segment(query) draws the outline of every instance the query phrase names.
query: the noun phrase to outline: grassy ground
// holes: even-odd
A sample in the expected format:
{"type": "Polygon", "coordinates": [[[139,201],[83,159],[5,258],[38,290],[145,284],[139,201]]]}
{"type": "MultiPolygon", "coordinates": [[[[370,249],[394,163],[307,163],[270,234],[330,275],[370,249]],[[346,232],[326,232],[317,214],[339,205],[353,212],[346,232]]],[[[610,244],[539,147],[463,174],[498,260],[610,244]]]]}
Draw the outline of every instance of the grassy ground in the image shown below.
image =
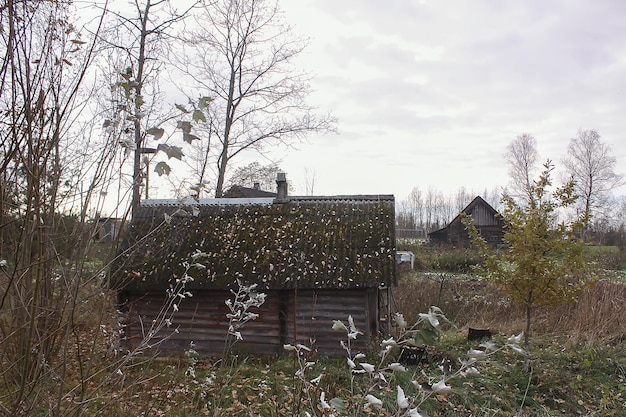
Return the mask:
{"type": "MultiPolygon", "coordinates": [[[[331,416],[402,416],[415,406],[426,416],[626,416],[626,281],[618,270],[606,271],[604,278],[572,303],[534,312],[531,352],[531,372],[526,372],[523,356],[508,348],[500,350],[475,365],[480,374],[457,375],[445,382],[452,388],[450,393],[426,391],[441,379],[445,371],[448,377],[458,371],[469,350],[479,348],[479,342],[467,340],[468,328],[489,329],[493,335],[492,341],[500,347],[505,345],[509,336],[520,332],[525,326],[523,313],[497,291],[471,275],[439,269],[434,272],[410,271],[401,268],[395,295],[395,307],[411,323],[433,305],[439,306],[455,326],[448,325],[438,341],[427,349],[427,359],[416,364],[403,363],[406,370],[393,372],[383,366],[378,369],[380,345],[374,347],[354,368],[363,374],[352,374],[345,358],[324,358],[303,350],[301,356],[289,354],[259,357],[244,355],[225,358],[198,358],[190,351],[181,353],[180,357],[164,359],[140,358],[116,372],[114,351],[110,349],[110,337],[101,336],[103,326],[94,314],[97,309],[89,303],[80,309],[82,319],[77,327],[94,330],[82,334],[81,345],[94,361],[93,366],[108,371],[80,382],[79,375],[84,369],[67,362],[76,379],[60,382],[71,387],[74,383],[92,394],[84,402],[88,415],[125,416],[331,416]],[[398,385],[410,402],[409,408],[397,409],[398,385]],[[375,395],[382,403],[380,408],[367,403],[366,394],[375,395]],[[366,362],[378,367],[370,375],[359,363],[366,362]],[[334,409],[324,409],[325,402],[333,405],[334,409]],[[321,375],[317,384],[309,382],[321,375]],[[376,379],[381,373],[386,380],[376,379]]],[[[459,266],[461,271],[476,259],[471,252],[441,253],[431,251],[420,255],[417,263],[423,269],[434,270],[433,266],[459,266]]],[[[611,251],[612,266],[624,264],[620,253],[611,251]]],[[[79,399],[67,395],[67,409],[77,408],[79,399]]],[[[397,347],[388,356],[386,364],[399,360],[397,347]]],[[[28,415],[47,415],[45,402],[41,400],[42,408],[28,415]]]]}
{"type": "MultiPolygon", "coordinates": [[[[453,374],[470,349],[478,348],[478,342],[467,340],[467,327],[489,328],[494,334],[493,341],[499,346],[505,345],[508,337],[523,328],[522,313],[494,290],[468,276],[403,273],[396,295],[396,305],[408,318],[416,317],[436,301],[458,327],[449,326],[439,341],[427,350],[427,361],[406,366],[404,372],[382,371],[387,382],[374,384],[370,374],[352,375],[345,358],[323,358],[308,353],[298,361],[292,356],[232,358],[228,365],[213,360],[200,360],[192,364],[193,376],[189,372],[190,358],[184,356],[166,361],[151,362],[129,369],[125,381],[145,381],[128,388],[117,401],[110,415],[216,416],[249,415],[261,416],[330,415],[332,411],[337,415],[403,415],[407,410],[397,410],[397,386],[401,386],[412,407],[419,405],[422,415],[434,416],[626,416],[626,327],[622,321],[626,314],[626,283],[605,279],[581,296],[578,302],[551,310],[537,311],[531,350],[532,372],[525,372],[524,357],[510,349],[503,349],[477,365],[479,375],[458,376],[448,381],[453,391],[439,394],[420,391],[412,381],[422,384],[438,382],[447,366],[453,374]],[[342,399],[343,411],[323,409],[319,398],[323,391],[327,402],[334,398],[342,399]],[[368,392],[383,401],[382,408],[365,405],[368,392]],[[301,378],[296,375],[305,361],[310,361],[301,378]],[[320,383],[314,386],[307,381],[321,375],[320,383]]],[[[376,346],[363,361],[374,364],[379,360],[376,346]]],[[[397,353],[391,353],[388,363],[397,360],[397,353]]]]}
{"type": "MultiPolygon", "coordinates": [[[[521,357],[512,351],[498,352],[486,363],[477,365],[480,375],[456,378],[450,381],[451,393],[431,396],[421,404],[420,410],[432,416],[624,416],[626,408],[626,359],[624,355],[624,345],[601,348],[573,345],[559,337],[540,336],[534,340],[533,371],[529,374],[523,370],[521,357]]],[[[324,415],[319,400],[322,390],[328,399],[336,397],[344,400],[349,415],[354,415],[359,405],[365,404],[364,394],[370,380],[367,375],[357,375],[351,390],[351,378],[345,359],[310,358],[317,363],[306,371],[307,377],[313,378],[323,373],[319,386],[304,389],[300,379],[293,376],[299,368],[292,358],[267,358],[251,358],[225,370],[210,362],[202,362],[195,365],[195,377],[185,376],[187,365],[182,361],[165,362],[137,368],[126,377],[141,377],[147,381],[135,387],[117,402],[110,415],[217,416],[247,415],[270,416],[315,415],[324,415]]],[[[466,341],[464,335],[452,334],[446,336],[438,346],[429,351],[430,362],[423,364],[406,366],[407,372],[385,373],[388,383],[372,392],[384,402],[384,410],[368,407],[362,409],[361,415],[396,415],[396,385],[402,386],[407,396],[423,400],[411,381],[428,382],[428,376],[442,375],[438,365],[445,359],[463,357],[469,348],[477,346],[466,341]]],[[[453,368],[459,364],[452,361],[453,368]]]]}

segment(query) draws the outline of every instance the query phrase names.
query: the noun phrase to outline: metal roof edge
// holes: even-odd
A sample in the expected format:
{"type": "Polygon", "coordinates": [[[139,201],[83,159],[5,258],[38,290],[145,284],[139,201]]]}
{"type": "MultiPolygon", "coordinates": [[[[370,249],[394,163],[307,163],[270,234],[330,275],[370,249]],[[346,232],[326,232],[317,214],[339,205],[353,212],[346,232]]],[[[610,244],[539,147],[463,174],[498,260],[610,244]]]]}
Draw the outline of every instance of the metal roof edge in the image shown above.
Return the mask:
{"type": "Polygon", "coordinates": [[[378,195],[345,195],[323,196],[288,196],[288,201],[297,201],[301,202],[308,201],[374,201],[392,201],[396,198],[391,194],[380,194],[378,195]]]}
{"type": "Polygon", "coordinates": [[[172,207],[202,205],[231,205],[254,204],[271,204],[275,201],[273,197],[256,197],[252,198],[221,198],[201,199],[197,200],[192,198],[184,199],[158,199],[142,200],[141,205],[143,207],[168,206],[172,207]]]}
{"type": "Polygon", "coordinates": [[[338,202],[347,201],[394,201],[395,197],[391,194],[382,194],[380,195],[346,195],[324,196],[289,196],[284,199],[278,199],[270,197],[232,198],[210,198],[197,200],[192,198],[178,199],[150,199],[141,201],[141,207],[164,207],[196,206],[225,205],[266,204],[281,203],[298,202],[302,203],[311,202],[334,201],[338,202]]]}

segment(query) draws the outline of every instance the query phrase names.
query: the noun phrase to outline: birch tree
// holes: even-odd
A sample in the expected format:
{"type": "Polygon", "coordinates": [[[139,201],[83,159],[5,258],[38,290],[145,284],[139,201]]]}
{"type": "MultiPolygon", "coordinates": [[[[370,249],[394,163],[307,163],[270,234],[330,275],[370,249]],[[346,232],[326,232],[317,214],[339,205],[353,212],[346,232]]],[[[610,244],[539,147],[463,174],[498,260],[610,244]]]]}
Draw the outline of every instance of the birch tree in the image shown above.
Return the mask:
{"type": "Polygon", "coordinates": [[[536,139],[531,135],[527,133],[522,133],[515,138],[508,146],[505,155],[505,160],[508,162],[511,191],[513,195],[519,195],[521,199],[531,199],[532,180],[538,165],[538,155],[536,139]]]}
{"type": "MultiPolygon", "coordinates": [[[[186,108],[195,130],[211,140],[205,144],[209,149],[202,157],[211,159],[215,173],[215,197],[221,197],[231,161],[246,152],[262,152],[271,146],[291,146],[311,133],[333,130],[334,119],[326,115],[318,116],[305,100],[310,91],[308,76],[294,69],[294,59],[303,52],[307,43],[294,35],[291,28],[285,24],[277,2],[270,0],[218,0],[204,4],[199,12],[194,15],[196,29],[188,31],[185,53],[180,65],[182,73],[193,78],[187,89],[212,98],[211,105],[204,108],[205,116],[186,108]]],[[[194,103],[198,96],[194,96],[189,98],[194,103]]]]}
{"type": "Polygon", "coordinates": [[[585,231],[589,226],[592,216],[599,215],[602,209],[606,206],[607,200],[613,190],[622,184],[623,177],[615,173],[616,158],[611,153],[611,147],[600,141],[600,136],[596,130],[580,130],[576,138],[572,138],[567,149],[567,155],[563,162],[569,175],[575,179],[575,191],[580,197],[577,207],[579,212],[585,218],[585,231]]]}

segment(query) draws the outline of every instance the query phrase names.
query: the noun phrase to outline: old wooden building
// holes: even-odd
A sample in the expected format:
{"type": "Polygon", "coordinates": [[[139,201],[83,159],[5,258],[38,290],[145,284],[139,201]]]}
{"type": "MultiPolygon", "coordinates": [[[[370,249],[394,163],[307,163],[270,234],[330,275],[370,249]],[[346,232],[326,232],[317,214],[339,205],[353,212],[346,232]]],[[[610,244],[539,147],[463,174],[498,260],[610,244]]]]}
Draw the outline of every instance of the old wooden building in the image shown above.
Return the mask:
{"type": "Polygon", "coordinates": [[[364,350],[389,319],[389,292],[395,281],[394,199],[392,195],[315,197],[286,196],[279,186],[278,198],[214,199],[188,204],[170,201],[145,201],[137,211],[127,234],[121,255],[112,273],[112,285],[119,290],[121,305],[126,313],[126,338],[132,347],[145,337],[151,324],[169,301],[167,291],[183,277],[188,264],[200,262],[207,268],[188,270],[194,280],[185,286],[192,296],[175,300],[177,311],[154,336],[153,343],[163,351],[182,353],[193,340],[197,351],[209,354],[222,353],[229,323],[226,299],[232,299],[237,279],[246,284],[255,283],[266,296],[265,303],[253,312],[260,315],[257,319],[247,323],[241,331],[243,339],[235,345],[242,350],[269,353],[281,353],[284,344],[305,343],[321,354],[341,354],[340,340],[345,340],[345,332],[332,331],[333,319],[346,321],[350,314],[362,334],[352,345],[364,350]]]}
{"type": "Polygon", "coordinates": [[[504,232],[503,228],[504,222],[495,209],[479,196],[477,196],[445,227],[428,234],[431,243],[436,244],[447,244],[459,246],[464,246],[469,244],[469,236],[465,226],[462,222],[462,214],[464,213],[472,217],[480,234],[489,244],[496,245],[502,243],[504,232]]]}
{"type": "Polygon", "coordinates": [[[223,197],[226,198],[259,198],[276,197],[276,192],[271,192],[262,190],[259,183],[254,183],[254,187],[246,187],[238,185],[234,185],[224,192],[223,197]]]}

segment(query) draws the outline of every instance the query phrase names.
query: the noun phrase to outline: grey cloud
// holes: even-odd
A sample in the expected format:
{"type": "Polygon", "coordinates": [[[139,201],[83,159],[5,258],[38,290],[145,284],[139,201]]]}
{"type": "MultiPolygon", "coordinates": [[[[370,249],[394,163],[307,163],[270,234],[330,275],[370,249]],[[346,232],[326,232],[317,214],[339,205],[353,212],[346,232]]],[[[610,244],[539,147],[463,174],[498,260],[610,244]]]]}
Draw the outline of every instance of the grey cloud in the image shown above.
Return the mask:
{"type": "MultiPolygon", "coordinates": [[[[488,166],[502,166],[501,157],[506,144],[520,132],[527,131],[536,135],[539,142],[546,141],[547,156],[557,160],[578,128],[596,128],[607,142],[613,143],[616,156],[624,156],[626,81],[626,2],[621,0],[530,1],[510,3],[483,1],[419,2],[362,0],[331,1],[315,0],[315,4],[324,8],[330,20],[345,23],[346,27],[358,24],[370,30],[337,33],[324,45],[325,75],[314,80],[314,89],[327,92],[327,101],[339,119],[340,139],[350,144],[353,155],[373,156],[377,151],[356,145],[368,142],[372,137],[384,139],[391,146],[419,146],[420,150],[404,152],[407,160],[457,157],[456,165],[468,168],[479,162],[488,166]],[[426,48],[440,48],[441,55],[427,60],[420,51],[426,48]],[[480,144],[480,148],[491,148],[489,152],[472,150],[468,143],[480,144]],[[368,77],[351,76],[347,70],[360,71],[368,77]]],[[[402,165],[408,162],[395,154],[377,159],[402,165]]]]}

